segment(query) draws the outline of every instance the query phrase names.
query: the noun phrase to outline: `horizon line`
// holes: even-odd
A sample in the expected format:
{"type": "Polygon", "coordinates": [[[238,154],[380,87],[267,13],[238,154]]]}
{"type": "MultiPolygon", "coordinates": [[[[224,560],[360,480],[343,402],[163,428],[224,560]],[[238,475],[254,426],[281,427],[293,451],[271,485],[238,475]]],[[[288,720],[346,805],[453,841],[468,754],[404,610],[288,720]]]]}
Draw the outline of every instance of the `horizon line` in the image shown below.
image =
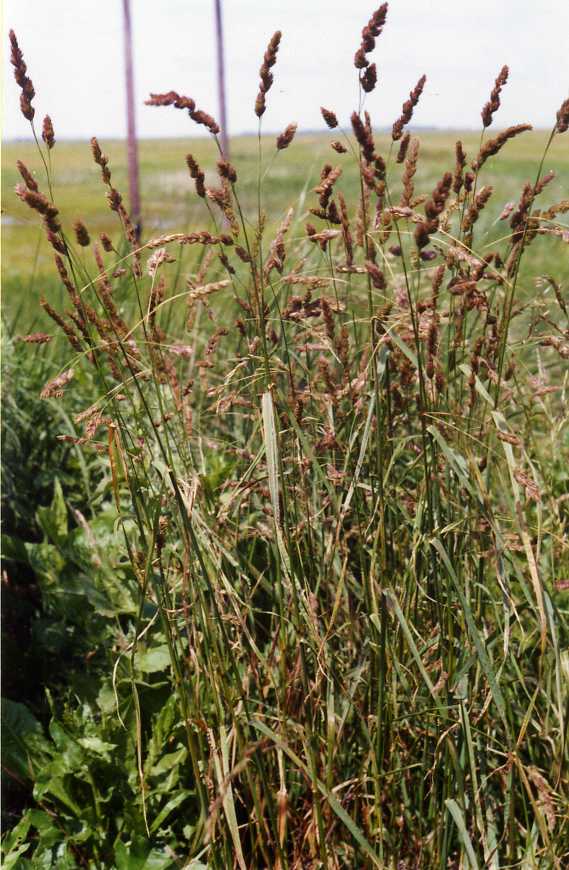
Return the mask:
{"type": "MultiPolygon", "coordinates": [[[[410,132],[425,132],[446,133],[451,132],[480,133],[480,126],[456,126],[422,124],[414,127],[410,132]]],[[[161,140],[168,141],[195,139],[201,139],[205,140],[213,138],[207,134],[189,136],[183,135],[163,135],[146,134],[137,137],[137,141],[161,140]]],[[[327,128],[309,128],[297,131],[296,138],[308,135],[321,135],[328,134],[333,135],[333,131],[327,128]]],[[[30,136],[20,136],[2,137],[2,144],[9,144],[35,142],[34,137],[30,136]]],[[[89,142],[92,137],[81,135],[63,135],[56,138],[56,142],[89,142]]],[[[244,130],[229,135],[230,139],[258,136],[258,130],[244,130]]],[[[98,134],[102,138],[113,141],[127,141],[127,133],[119,135],[113,134],[98,134]]],[[[550,132],[550,126],[535,125],[527,132],[550,132]]],[[[280,128],[276,130],[267,130],[262,133],[262,138],[276,136],[283,132],[280,128]]],[[[387,126],[379,126],[374,128],[379,134],[391,132],[391,125],[387,126]]],[[[496,126],[495,131],[506,129],[496,126]]]]}

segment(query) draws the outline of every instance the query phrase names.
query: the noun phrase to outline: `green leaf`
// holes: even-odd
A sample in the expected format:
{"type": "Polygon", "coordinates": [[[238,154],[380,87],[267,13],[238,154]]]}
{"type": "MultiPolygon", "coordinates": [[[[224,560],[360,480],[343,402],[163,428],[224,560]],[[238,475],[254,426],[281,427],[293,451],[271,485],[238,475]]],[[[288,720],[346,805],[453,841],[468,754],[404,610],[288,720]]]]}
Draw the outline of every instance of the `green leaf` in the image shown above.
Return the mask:
{"type": "Polygon", "coordinates": [[[150,832],[154,833],[160,829],[166,819],[174,809],[178,807],[189,797],[194,793],[187,789],[181,791],[169,800],[160,811],[150,826],[150,832]]]}
{"type": "Polygon", "coordinates": [[[119,841],[115,846],[114,861],[114,867],[118,870],[166,870],[175,866],[172,859],[163,852],[156,849],[152,849],[150,843],[145,839],[141,838],[137,838],[127,845],[119,841]]]}
{"type": "Polygon", "coordinates": [[[183,747],[172,753],[167,753],[161,757],[157,764],[154,765],[150,771],[151,775],[156,776],[169,771],[175,766],[184,762],[187,756],[187,749],[183,747]]]}
{"type": "Polygon", "coordinates": [[[41,725],[25,705],[2,698],[1,707],[2,741],[2,758],[4,767],[26,780],[33,778],[35,768],[43,766],[49,755],[49,744],[44,735],[41,725]]]}
{"type": "Polygon", "coordinates": [[[456,824],[468,858],[472,870],[479,870],[479,866],[466,826],[463,814],[458,805],[454,799],[448,799],[445,803],[456,824]]]}
{"type": "Polygon", "coordinates": [[[25,563],[28,563],[28,555],[25,544],[21,539],[2,534],[0,538],[1,544],[1,552],[2,558],[25,563]]]}
{"type": "Polygon", "coordinates": [[[39,507],[36,514],[38,523],[47,538],[54,544],[58,546],[62,545],[68,533],[67,508],[65,502],[61,485],[57,477],[54,483],[54,494],[50,507],[39,507]]]}
{"type": "Polygon", "coordinates": [[[110,752],[116,748],[116,744],[106,742],[95,736],[96,737],[89,737],[79,738],[77,741],[83,748],[110,761],[110,752]]]}
{"type": "Polygon", "coordinates": [[[18,863],[20,856],[24,854],[29,848],[31,844],[25,842],[31,823],[30,812],[28,811],[19,822],[5,837],[2,844],[2,867],[6,870],[10,870],[18,863]]]}
{"type": "Polygon", "coordinates": [[[140,670],[145,673],[153,673],[163,671],[170,667],[170,653],[167,644],[162,646],[151,648],[137,655],[136,662],[140,670]]]}

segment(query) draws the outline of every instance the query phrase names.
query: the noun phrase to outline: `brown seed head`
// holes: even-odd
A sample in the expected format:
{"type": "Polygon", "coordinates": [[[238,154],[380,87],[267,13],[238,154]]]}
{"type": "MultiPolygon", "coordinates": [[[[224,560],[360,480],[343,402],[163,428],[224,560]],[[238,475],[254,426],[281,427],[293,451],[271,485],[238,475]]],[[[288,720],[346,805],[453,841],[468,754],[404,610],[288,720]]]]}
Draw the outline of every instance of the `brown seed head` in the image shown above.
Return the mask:
{"type": "Polygon", "coordinates": [[[476,194],[475,199],[465,215],[463,221],[462,227],[464,232],[469,232],[472,228],[474,224],[478,219],[480,213],[484,208],[493,192],[493,186],[485,186],[476,194]]]}
{"type": "Polygon", "coordinates": [[[85,225],[81,220],[77,220],[73,226],[77,242],[80,246],[85,247],[89,246],[90,242],[89,234],[85,225]]]}
{"type": "MultiPolygon", "coordinates": [[[[354,57],[354,64],[357,69],[364,69],[369,66],[369,62],[366,57],[374,48],[377,37],[379,37],[385,24],[388,8],[388,3],[384,3],[373,13],[368,23],[362,30],[361,44],[354,57]]],[[[363,76],[362,78],[362,87],[363,85],[363,76]]],[[[370,90],[374,89],[371,86],[370,90]]]]}
{"type": "Polygon", "coordinates": [[[342,228],[342,233],[346,255],[346,265],[351,266],[353,262],[353,242],[349,223],[349,219],[346,201],[342,193],[340,191],[338,198],[340,205],[341,222],[342,228]]]}
{"type": "Polygon", "coordinates": [[[205,175],[201,170],[197,162],[191,154],[187,154],[186,157],[186,162],[191,176],[195,181],[196,192],[200,197],[205,198],[206,194],[205,183],[205,175]]]}
{"type": "Polygon", "coordinates": [[[31,208],[43,215],[47,215],[50,211],[57,215],[57,210],[52,206],[47,198],[40,192],[36,189],[26,187],[20,184],[15,187],[16,195],[21,199],[31,208]]]}
{"type": "Polygon", "coordinates": [[[159,94],[151,93],[149,99],[145,101],[145,105],[154,106],[173,106],[179,109],[188,109],[191,113],[195,108],[195,101],[191,98],[181,95],[174,91],[159,94]]]}
{"type": "Polygon", "coordinates": [[[109,236],[105,233],[101,233],[100,238],[103,249],[107,252],[111,252],[113,249],[113,245],[111,240],[109,236]]]}
{"type": "Polygon", "coordinates": [[[9,35],[11,46],[11,62],[14,68],[14,76],[17,83],[21,89],[20,104],[22,113],[27,120],[32,121],[36,112],[30,103],[36,94],[31,80],[27,75],[27,67],[24,61],[23,56],[18,44],[16,36],[13,30],[10,30],[9,35]]]}
{"type": "Polygon", "coordinates": [[[509,127],[490,140],[486,141],[482,146],[476,158],[472,163],[472,167],[475,171],[480,169],[489,157],[498,153],[507,141],[524,132],[532,129],[532,124],[521,124],[509,127]]]}
{"type": "Polygon", "coordinates": [[[46,234],[48,240],[56,252],[57,252],[63,255],[67,255],[67,247],[65,243],[56,233],[49,229],[46,234]]]}
{"type": "Polygon", "coordinates": [[[332,129],[338,126],[338,120],[336,115],[333,111],[329,110],[324,107],[321,107],[320,111],[325,122],[330,129],[332,129]]]}
{"type": "Polygon", "coordinates": [[[555,174],[554,170],[550,170],[537,181],[534,187],[534,196],[539,195],[550,182],[555,178],[555,174]]]}
{"type": "Polygon", "coordinates": [[[366,57],[365,50],[363,46],[359,46],[361,47],[356,51],[354,58],[354,66],[358,69],[364,69],[369,63],[366,57]]]}
{"type": "Polygon", "coordinates": [[[105,184],[110,184],[111,177],[111,173],[108,167],[108,158],[102,151],[96,137],[92,137],[91,142],[91,148],[94,161],[100,166],[103,180],[105,184]]]}
{"type": "Polygon", "coordinates": [[[240,259],[245,263],[251,263],[252,259],[248,252],[241,246],[237,245],[235,248],[235,252],[240,259]]]}
{"type": "Polygon", "coordinates": [[[237,180],[237,173],[234,167],[229,161],[225,160],[221,160],[217,163],[219,174],[222,178],[225,178],[232,183],[235,183],[237,180]]]}
{"type": "Polygon", "coordinates": [[[496,78],[494,87],[491,92],[490,99],[485,105],[481,113],[484,128],[490,127],[493,119],[493,114],[500,108],[500,96],[502,88],[508,80],[509,70],[508,66],[504,65],[496,78]]]}
{"type": "Polygon", "coordinates": [[[276,31],[273,35],[267,47],[259,73],[260,78],[259,91],[255,105],[255,114],[260,118],[264,114],[266,107],[265,95],[271,87],[273,83],[273,76],[270,69],[275,65],[282,35],[281,31],[276,31]]]}
{"type": "Polygon", "coordinates": [[[566,132],[569,128],[569,96],[561,105],[556,117],[557,117],[556,132],[561,133],[566,132]]]}
{"type": "Polygon", "coordinates": [[[360,78],[361,85],[364,92],[369,93],[374,90],[377,83],[377,71],[376,64],[374,63],[368,65],[360,78]]]}
{"type": "Polygon", "coordinates": [[[334,168],[327,164],[326,164],[321,173],[321,182],[313,191],[319,195],[319,203],[322,209],[326,209],[330,199],[334,185],[342,173],[340,166],[334,168]]]}
{"type": "Polygon", "coordinates": [[[419,149],[419,139],[412,139],[409,147],[404,169],[402,180],[403,184],[403,189],[400,204],[403,207],[409,207],[413,197],[414,189],[413,178],[416,172],[419,149]]]}
{"type": "Polygon", "coordinates": [[[379,37],[385,24],[388,10],[388,3],[384,2],[376,11],[374,11],[368,23],[368,28],[371,34],[375,37],[379,37]]]}
{"type": "Polygon", "coordinates": [[[290,145],[294,138],[297,128],[297,123],[290,123],[285,129],[277,138],[276,143],[277,150],[284,150],[290,145]]]}
{"type": "Polygon", "coordinates": [[[383,273],[376,264],[370,261],[366,261],[365,266],[367,272],[370,276],[373,286],[378,289],[385,289],[386,285],[385,277],[383,273]]]}
{"type": "Polygon", "coordinates": [[[370,164],[374,158],[374,143],[373,136],[368,125],[363,123],[360,116],[354,111],[351,116],[351,123],[354,134],[362,150],[365,160],[370,164]]]}
{"type": "Polygon", "coordinates": [[[410,133],[406,132],[401,140],[398,152],[396,159],[396,162],[400,164],[404,162],[406,157],[409,144],[410,140],[410,133]]]}
{"type": "Polygon", "coordinates": [[[37,183],[31,173],[22,161],[18,160],[16,164],[19,172],[23,179],[28,190],[35,192],[38,192],[38,187],[37,183]]]}
{"type": "Polygon", "coordinates": [[[55,136],[52,121],[49,115],[45,115],[42,126],[42,138],[50,151],[53,148],[55,143],[55,136]]]}
{"type": "Polygon", "coordinates": [[[466,163],[466,155],[463,149],[462,143],[460,140],[456,142],[455,151],[456,155],[455,170],[453,178],[453,191],[458,195],[462,187],[463,181],[463,170],[466,163]]]}
{"type": "Polygon", "coordinates": [[[54,337],[46,333],[38,332],[22,336],[18,336],[17,340],[27,343],[34,344],[44,344],[50,342],[52,339],[54,337]]]}
{"type": "Polygon", "coordinates": [[[79,339],[72,327],[54,310],[43,296],[40,300],[40,304],[49,316],[64,332],[72,348],[78,352],[82,352],[83,348],[79,339]]]}
{"type": "Polygon", "coordinates": [[[213,135],[217,135],[220,131],[220,128],[215,119],[207,113],[201,110],[194,111],[190,110],[190,117],[197,123],[206,127],[213,135]]]}
{"type": "Polygon", "coordinates": [[[437,184],[430,198],[425,204],[425,214],[430,221],[436,220],[443,210],[451,188],[452,182],[452,174],[448,171],[437,184]]]}
{"type": "Polygon", "coordinates": [[[122,203],[122,195],[114,188],[112,186],[107,194],[107,198],[109,205],[110,209],[114,211],[118,211],[122,203]]]}
{"type": "Polygon", "coordinates": [[[402,137],[404,128],[411,120],[415,108],[423,91],[427,76],[423,75],[417,83],[414,89],[410,92],[408,100],[403,104],[401,116],[393,125],[392,132],[392,140],[397,141],[402,137]]]}
{"type": "Polygon", "coordinates": [[[342,154],[347,153],[347,149],[341,142],[337,141],[333,141],[331,144],[332,149],[336,151],[337,153],[342,154]]]}

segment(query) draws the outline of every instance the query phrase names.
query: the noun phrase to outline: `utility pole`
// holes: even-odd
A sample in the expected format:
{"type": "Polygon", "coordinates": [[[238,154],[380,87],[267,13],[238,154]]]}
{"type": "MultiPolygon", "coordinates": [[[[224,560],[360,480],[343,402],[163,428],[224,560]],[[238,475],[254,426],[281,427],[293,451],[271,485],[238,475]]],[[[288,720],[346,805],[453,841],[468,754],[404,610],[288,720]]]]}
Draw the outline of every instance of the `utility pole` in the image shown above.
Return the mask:
{"type": "Polygon", "coordinates": [[[227,117],[226,102],[225,79],[224,52],[223,27],[221,0],[214,0],[216,40],[217,64],[218,93],[221,133],[221,146],[225,158],[229,160],[229,143],[227,117]]]}
{"type": "Polygon", "coordinates": [[[129,189],[131,217],[136,229],[138,238],[141,232],[141,211],[139,185],[139,175],[138,148],[136,134],[134,86],[132,36],[130,5],[130,0],[123,0],[124,30],[124,43],[126,91],[127,125],[127,142],[129,189]]]}

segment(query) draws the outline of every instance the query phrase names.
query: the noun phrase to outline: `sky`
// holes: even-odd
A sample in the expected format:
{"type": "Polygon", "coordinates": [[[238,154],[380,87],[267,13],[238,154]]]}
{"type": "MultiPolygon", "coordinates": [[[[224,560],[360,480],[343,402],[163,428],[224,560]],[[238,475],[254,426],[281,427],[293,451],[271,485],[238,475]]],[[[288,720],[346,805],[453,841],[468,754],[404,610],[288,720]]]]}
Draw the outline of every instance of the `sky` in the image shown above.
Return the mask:
{"type": "MultiPolygon", "coordinates": [[[[553,125],[557,109],[569,92],[569,1],[559,0],[392,0],[385,29],[371,57],[378,65],[379,84],[366,103],[376,127],[391,126],[415,82],[425,72],[428,84],[413,119],[417,126],[470,129],[480,128],[480,111],[504,62],[510,66],[510,81],[504,91],[496,128],[524,122],[548,128],[553,125]]],[[[345,125],[357,102],[357,77],[352,61],[363,28],[376,4],[355,0],[223,0],[229,131],[233,135],[258,129],[253,109],[258,86],[258,71],[268,39],[277,28],[284,32],[262,128],[273,133],[296,121],[300,131],[322,129],[321,104],[335,111],[345,125]]],[[[14,28],[36,91],[36,118],[51,114],[58,138],[122,138],[126,133],[122,29],[122,0],[3,0],[4,77],[3,138],[29,138],[31,129],[19,111],[19,93],[9,61],[8,30],[14,28]]],[[[219,116],[215,73],[214,0],[132,0],[137,126],[139,137],[185,136],[200,133],[185,112],[143,106],[149,92],[175,90],[195,99],[198,107],[219,116]]]]}

